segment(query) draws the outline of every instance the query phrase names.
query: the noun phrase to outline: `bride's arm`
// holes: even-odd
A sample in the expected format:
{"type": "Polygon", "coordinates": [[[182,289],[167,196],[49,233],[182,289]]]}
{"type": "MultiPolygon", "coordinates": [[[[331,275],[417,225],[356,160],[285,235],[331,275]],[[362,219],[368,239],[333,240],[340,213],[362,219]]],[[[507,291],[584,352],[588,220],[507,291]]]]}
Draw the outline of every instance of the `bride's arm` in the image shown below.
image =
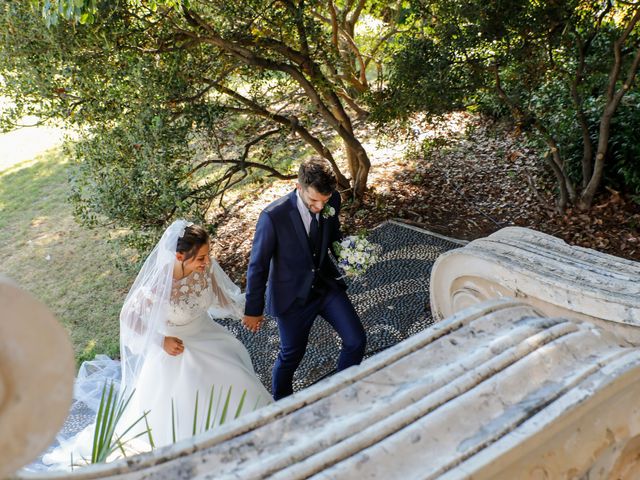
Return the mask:
{"type": "Polygon", "coordinates": [[[158,332],[148,332],[154,307],[159,307],[155,303],[156,300],[153,292],[142,289],[133,296],[128,298],[123,306],[120,316],[121,337],[125,338],[129,348],[135,351],[139,351],[147,346],[147,340],[162,347],[165,337],[158,332]]]}
{"type": "Polygon", "coordinates": [[[121,323],[134,333],[141,335],[145,334],[147,330],[147,318],[151,311],[156,300],[154,292],[146,288],[142,288],[136,292],[134,296],[132,296],[126,300],[121,312],[120,319],[121,323]]]}

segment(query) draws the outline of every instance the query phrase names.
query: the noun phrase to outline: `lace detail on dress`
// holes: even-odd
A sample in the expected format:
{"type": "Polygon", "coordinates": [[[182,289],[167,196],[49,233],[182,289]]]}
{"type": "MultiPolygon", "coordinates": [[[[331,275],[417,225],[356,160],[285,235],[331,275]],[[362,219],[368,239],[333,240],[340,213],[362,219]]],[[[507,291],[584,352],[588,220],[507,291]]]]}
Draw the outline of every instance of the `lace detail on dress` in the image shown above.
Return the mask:
{"type": "Polygon", "coordinates": [[[204,273],[195,272],[179,280],[174,280],[171,291],[170,302],[167,318],[167,324],[171,326],[178,326],[185,325],[204,314],[206,314],[209,307],[216,302],[211,285],[211,276],[210,267],[204,273]]]}

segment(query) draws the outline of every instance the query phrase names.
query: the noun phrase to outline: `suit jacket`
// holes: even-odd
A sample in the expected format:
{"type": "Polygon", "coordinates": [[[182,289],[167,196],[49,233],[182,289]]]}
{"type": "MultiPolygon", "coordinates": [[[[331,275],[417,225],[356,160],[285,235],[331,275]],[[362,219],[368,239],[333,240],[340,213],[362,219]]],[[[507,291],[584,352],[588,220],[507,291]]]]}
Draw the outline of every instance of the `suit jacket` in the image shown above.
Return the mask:
{"type": "Polygon", "coordinates": [[[340,225],[338,219],[341,202],[340,195],[334,191],[327,204],[335,209],[335,214],[327,219],[320,213],[321,243],[320,254],[317,268],[314,264],[307,234],[297,206],[296,190],[275,201],[262,211],[257,223],[247,274],[246,300],[245,313],[254,317],[265,313],[277,316],[289,310],[297,299],[302,306],[308,299],[315,276],[320,275],[325,284],[346,289],[344,281],[335,279],[341,275],[328,256],[329,249],[333,249],[333,242],[341,239],[340,225]]]}

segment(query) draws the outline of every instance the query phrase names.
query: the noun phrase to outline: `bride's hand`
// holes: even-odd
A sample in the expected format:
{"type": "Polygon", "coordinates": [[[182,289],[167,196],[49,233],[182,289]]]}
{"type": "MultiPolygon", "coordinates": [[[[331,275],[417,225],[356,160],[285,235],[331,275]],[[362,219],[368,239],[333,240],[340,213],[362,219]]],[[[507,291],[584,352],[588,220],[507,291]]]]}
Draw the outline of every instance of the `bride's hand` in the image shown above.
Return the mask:
{"type": "Polygon", "coordinates": [[[163,348],[169,355],[176,356],[184,352],[184,346],[182,340],[176,337],[165,336],[163,343],[163,348]]]}

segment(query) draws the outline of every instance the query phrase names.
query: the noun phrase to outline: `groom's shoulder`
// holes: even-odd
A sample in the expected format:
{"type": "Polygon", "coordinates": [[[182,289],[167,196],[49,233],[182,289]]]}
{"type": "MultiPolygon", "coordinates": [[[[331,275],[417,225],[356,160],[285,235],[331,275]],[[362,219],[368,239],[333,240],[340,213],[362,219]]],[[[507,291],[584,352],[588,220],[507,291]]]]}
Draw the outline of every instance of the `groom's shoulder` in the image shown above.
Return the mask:
{"type": "Polygon", "coordinates": [[[265,207],[263,211],[270,214],[276,214],[285,210],[289,209],[290,203],[291,193],[283,196],[277,199],[271,203],[266,207],[265,207]]]}

